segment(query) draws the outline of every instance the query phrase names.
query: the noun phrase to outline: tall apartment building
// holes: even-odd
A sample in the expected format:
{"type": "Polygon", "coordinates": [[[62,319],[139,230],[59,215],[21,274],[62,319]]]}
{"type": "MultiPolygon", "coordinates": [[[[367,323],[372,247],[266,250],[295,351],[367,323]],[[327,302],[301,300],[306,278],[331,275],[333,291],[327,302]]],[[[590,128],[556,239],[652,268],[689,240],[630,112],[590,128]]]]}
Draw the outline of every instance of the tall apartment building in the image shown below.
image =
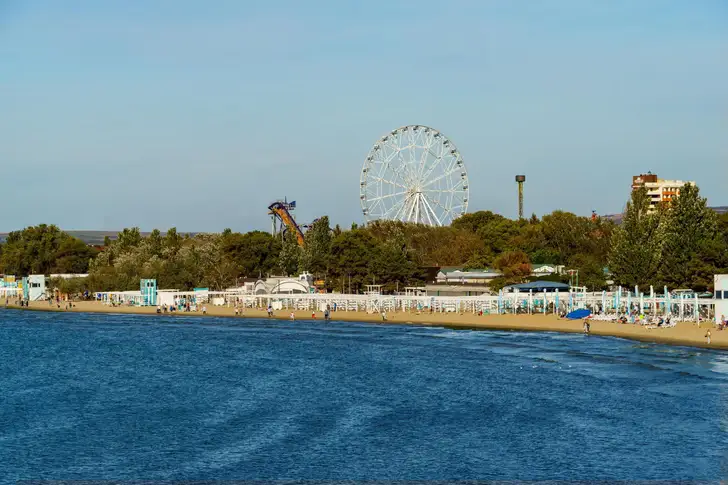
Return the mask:
{"type": "Polygon", "coordinates": [[[650,198],[650,209],[655,210],[659,204],[664,203],[669,204],[671,200],[679,195],[680,190],[686,183],[693,185],[695,182],[687,182],[679,180],[669,180],[661,179],[655,174],[649,172],[646,174],[641,174],[633,177],[632,188],[633,191],[643,186],[646,187],[648,195],[650,198]]]}

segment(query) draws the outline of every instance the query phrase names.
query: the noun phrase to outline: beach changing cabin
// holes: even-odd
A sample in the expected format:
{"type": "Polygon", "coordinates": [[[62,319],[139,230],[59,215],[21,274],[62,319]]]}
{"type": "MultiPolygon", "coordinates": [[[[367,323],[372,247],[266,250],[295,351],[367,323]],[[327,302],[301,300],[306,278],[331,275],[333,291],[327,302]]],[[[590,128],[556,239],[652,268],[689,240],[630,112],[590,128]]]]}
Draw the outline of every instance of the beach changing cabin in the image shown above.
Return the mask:
{"type": "Polygon", "coordinates": [[[140,287],[141,299],[140,304],[143,306],[157,306],[157,283],[156,279],[140,279],[140,287]]]}
{"type": "Polygon", "coordinates": [[[43,300],[46,296],[46,279],[45,275],[29,275],[26,280],[26,284],[24,286],[24,296],[28,295],[26,300],[33,301],[43,300]]]}

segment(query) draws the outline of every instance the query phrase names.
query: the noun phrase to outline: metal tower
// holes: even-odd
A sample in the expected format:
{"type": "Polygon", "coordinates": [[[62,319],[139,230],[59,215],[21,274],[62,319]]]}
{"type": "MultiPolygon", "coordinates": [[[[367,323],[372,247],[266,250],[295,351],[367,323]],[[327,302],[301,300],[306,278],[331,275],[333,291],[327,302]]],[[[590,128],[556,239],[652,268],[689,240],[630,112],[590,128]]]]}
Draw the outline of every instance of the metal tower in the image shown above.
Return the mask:
{"type": "Polygon", "coordinates": [[[518,215],[519,219],[523,219],[523,186],[526,179],[525,175],[516,175],[515,180],[518,185],[518,215]]]}

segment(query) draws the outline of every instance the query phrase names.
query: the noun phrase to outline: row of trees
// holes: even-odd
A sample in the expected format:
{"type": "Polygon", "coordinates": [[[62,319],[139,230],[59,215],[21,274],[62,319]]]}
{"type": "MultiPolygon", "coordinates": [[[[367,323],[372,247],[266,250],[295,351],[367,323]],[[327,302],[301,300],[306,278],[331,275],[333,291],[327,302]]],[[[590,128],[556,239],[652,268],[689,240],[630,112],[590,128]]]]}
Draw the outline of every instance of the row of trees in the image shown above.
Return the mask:
{"type": "Polygon", "coordinates": [[[695,185],[687,185],[681,188],[680,195],[668,206],[662,206],[651,212],[649,196],[644,188],[634,192],[627,205],[623,221],[614,234],[608,262],[614,281],[619,284],[630,286],[648,283],[658,286],[666,285],[671,288],[688,288],[704,290],[712,286],[714,274],[728,271],[728,214],[718,215],[707,206],[706,199],[700,197],[699,190],[695,185]]]}
{"type": "Polygon", "coordinates": [[[84,281],[56,283],[66,289],[113,290],[137,289],[141,278],[156,278],[160,287],[182,289],[203,286],[219,289],[235,285],[242,278],[257,278],[272,274],[293,275],[306,271],[325,281],[329,291],[361,291],[366,284],[383,284],[386,291],[423,282],[428,267],[460,266],[471,269],[495,268],[504,275],[491,285],[495,288],[530,278],[532,264],[547,263],[578,270],[580,283],[592,289],[605,288],[610,279],[623,286],[652,284],[701,289],[709,288],[713,273],[728,271],[728,215],[718,217],[700,196],[697,187],[687,185],[671,206],[650,212],[648,195],[643,189],[632,193],[621,226],[599,218],[582,217],[563,211],[516,221],[488,211],[465,214],[447,227],[433,227],[389,221],[376,222],[363,227],[331,228],[328,217],[319,218],[306,233],[303,248],[290,233],[281,239],[259,231],[238,234],[228,229],[218,234],[180,235],[173,227],[164,234],[157,230],[145,237],[138,228],[124,229],[115,240],[107,240],[101,252],[51,226],[32,227],[11,234],[0,248],[0,273],[23,275],[33,273],[90,273],[84,281]]]}

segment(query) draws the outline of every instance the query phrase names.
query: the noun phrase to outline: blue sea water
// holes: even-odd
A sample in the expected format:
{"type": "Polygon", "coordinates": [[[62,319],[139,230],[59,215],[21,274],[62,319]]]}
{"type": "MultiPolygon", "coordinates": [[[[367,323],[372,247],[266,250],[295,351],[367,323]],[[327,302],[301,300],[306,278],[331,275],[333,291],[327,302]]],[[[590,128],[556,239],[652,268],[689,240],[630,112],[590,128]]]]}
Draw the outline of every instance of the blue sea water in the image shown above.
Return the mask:
{"type": "Polygon", "coordinates": [[[332,322],[297,322],[239,319],[25,312],[0,310],[0,482],[28,479],[199,480],[224,479],[371,479],[636,480],[659,479],[714,480],[728,476],[728,353],[641,343],[621,339],[564,334],[453,330],[441,328],[332,322]]]}

